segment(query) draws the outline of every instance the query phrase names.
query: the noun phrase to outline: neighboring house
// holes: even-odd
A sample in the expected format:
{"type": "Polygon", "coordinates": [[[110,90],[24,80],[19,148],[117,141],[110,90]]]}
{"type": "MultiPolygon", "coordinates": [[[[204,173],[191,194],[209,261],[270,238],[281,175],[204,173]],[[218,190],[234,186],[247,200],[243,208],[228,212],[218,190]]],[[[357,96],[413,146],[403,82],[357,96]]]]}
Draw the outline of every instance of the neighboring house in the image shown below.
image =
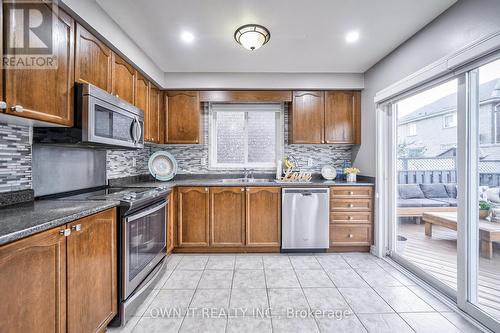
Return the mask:
{"type": "MultiPolygon", "coordinates": [[[[433,102],[399,119],[398,134],[398,142],[400,146],[400,152],[404,152],[406,157],[425,157],[450,156],[450,152],[453,152],[457,142],[457,131],[456,94],[451,94],[433,102]]],[[[500,150],[500,80],[494,80],[485,83],[480,86],[480,94],[479,98],[480,102],[480,144],[482,149],[489,150],[493,147],[500,150]]]]}

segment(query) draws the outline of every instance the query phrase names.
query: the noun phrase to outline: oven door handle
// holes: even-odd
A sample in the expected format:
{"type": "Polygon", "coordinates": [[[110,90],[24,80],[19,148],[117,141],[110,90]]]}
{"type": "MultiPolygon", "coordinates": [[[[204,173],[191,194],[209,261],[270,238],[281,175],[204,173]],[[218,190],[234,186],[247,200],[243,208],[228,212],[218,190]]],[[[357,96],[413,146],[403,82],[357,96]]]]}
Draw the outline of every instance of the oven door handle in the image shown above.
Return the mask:
{"type": "Polygon", "coordinates": [[[130,216],[125,218],[125,223],[131,222],[158,211],[165,208],[167,203],[165,202],[167,201],[162,201],[160,204],[156,205],[145,211],[141,211],[140,213],[131,215],[130,216]]]}

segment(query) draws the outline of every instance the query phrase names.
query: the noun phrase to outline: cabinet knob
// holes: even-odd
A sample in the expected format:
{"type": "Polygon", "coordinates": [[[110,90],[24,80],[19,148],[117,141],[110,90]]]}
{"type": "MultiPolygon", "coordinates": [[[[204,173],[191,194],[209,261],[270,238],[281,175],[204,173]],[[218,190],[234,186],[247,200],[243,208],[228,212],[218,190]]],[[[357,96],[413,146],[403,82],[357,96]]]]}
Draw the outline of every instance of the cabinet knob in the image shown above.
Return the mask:
{"type": "Polygon", "coordinates": [[[354,192],[350,191],[347,193],[350,195],[354,195],[354,192]]]}
{"type": "Polygon", "coordinates": [[[353,220],[353,218],[354,217],[350,216],[349,215],[348,220],[353,220]]]}
{"type": "Polygon", "coordinates": [[[350,208],[353,208],[354,206],[354,204],[348,204],[349,209],[350,208]]]}
{"type": "Polygon", "coordinates": [[[7,108],[7,103],[4,101],[0,101],[0,109],[2,110],[6,110],[7,108]]]}
{"type": "Polygon", "coordinates": [[[81,231],[81,224],[77,224],[77,225],[72,226],[72,230],[75,231],[81,231]]]}
{"type": "Polygon", "coordinates": [[[11,111],[20,113],[24,111],[23,106],[19,105],[16,105],[11,107],[11,111]]]}
{"type": "Polygon", "coordinates": [[[245,191],[245,188],[241,188],[241,192],[245,191]]]}
{"type": "Polygon", "coordinates": [[[353,234],[349,234],[348,237],[349,238],[353,238],[353,234]]]}
{"type": "Polygon", "coordinates": [[[249,192],[250,190],[250,188],[246,188],[246,191],[249,192]]]}
{"type": "Polygon", "coordinates": [[[65,230],[61,230],[60,233],[63,236],[67,237],[71,234],[71,230],[69,229],[63,229],[65,230]]]}
{"type": "Polygon", "coordinates": [[[206,187],[205,190],[205,192],[208,192],[208,187],[206,187]]]}

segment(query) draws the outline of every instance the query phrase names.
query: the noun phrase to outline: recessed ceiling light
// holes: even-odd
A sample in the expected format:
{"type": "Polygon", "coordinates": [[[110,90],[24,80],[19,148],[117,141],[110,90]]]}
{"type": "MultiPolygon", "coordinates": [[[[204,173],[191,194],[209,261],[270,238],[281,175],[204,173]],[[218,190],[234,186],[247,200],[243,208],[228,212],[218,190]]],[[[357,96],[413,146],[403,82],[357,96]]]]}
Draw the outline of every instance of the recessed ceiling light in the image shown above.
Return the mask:
{"type": "Polygon", "coordinates": [[[191,43],[194,39],[194,35],[192,33],[185,31],[183,33],[182,31],[181,38],[182,40],[187,43],[191,43]]]}
{"type": "Polygon", "coordinates": [[[357,31],[352,31],[348,33],[347,33],[345,38],[347,43],[353,43],[359,40],[360,36],[359,32],[357,31]]]}

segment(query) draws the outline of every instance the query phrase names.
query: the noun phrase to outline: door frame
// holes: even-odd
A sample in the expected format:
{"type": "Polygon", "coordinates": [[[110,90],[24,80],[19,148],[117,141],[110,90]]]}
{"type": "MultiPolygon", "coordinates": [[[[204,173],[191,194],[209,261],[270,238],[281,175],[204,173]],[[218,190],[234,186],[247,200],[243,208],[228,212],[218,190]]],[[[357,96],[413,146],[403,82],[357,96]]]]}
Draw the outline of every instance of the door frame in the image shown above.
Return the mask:
{"type": "Polygon", "coordinates": [[[376,229],[376,246],[372,252],[380,256],[386,256],[413,273],[432,287],[455,301],[459,309],[465,312],[493,331],[500,331],[500,323],[474,303],[477,298],[477,276],[479,267],[478,230],[478,195],[477,164],[479,151],[478,147],[477,106],[478,92],[476,88],[478,80],[478,67],[488,63],[500,59],[500,51],[474,60],[451,73],[449,73],[409,91],[405,91],[389,100],[376,104],[377,134],[376,140],[377,146],[377,193],[376,197],[378,225],[376,229]],[[459,203],[457,213],[458,221],[464,221],[458,224],[457,237],[457,287],[456,291],[399,255],[395,252],[396,240],[395,225],[396,217],[396,193],[397,169],[394,143],[397,143],[396,102],[454,78],[458,79],[457,100],[457,169],[458,199],[459,203]]]}

